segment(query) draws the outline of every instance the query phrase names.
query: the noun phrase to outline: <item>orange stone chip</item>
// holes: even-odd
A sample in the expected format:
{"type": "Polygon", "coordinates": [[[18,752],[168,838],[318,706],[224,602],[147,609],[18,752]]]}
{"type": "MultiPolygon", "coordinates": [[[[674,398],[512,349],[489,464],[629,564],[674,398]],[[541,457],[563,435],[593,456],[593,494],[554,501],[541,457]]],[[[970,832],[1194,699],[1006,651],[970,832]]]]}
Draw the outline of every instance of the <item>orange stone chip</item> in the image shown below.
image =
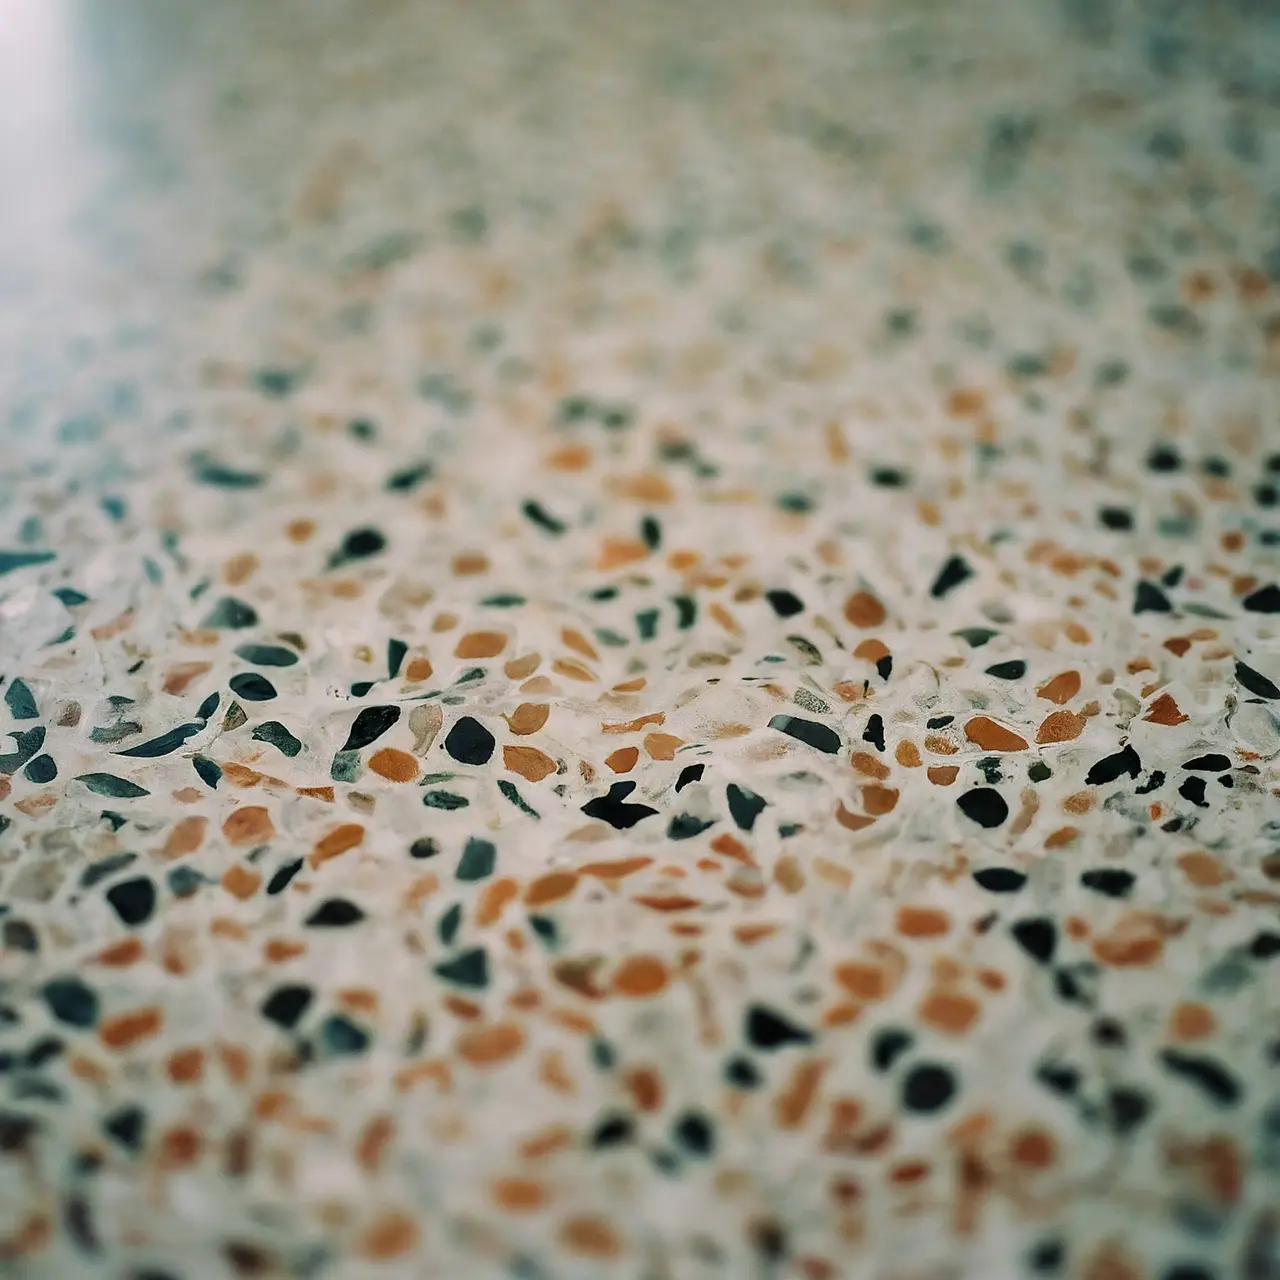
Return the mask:
{"type": "Polygon", "coordinates": [[[613,975],[612,983],[614,988],[622,994],[633,997],[646,997],[654,995],[663,990],[668,984],[667,968],[659,958],[649,955],[636,955],[623,961],[613,975]]]}
{"type": "Polygon", "coordinates": [[[1050,713],[1041,724],[1036,735],[1037,744],[1045,745],[1073,740],[1081,734],[1085,726],[1085,720],[1073,712],[1064,710],[1050,713]]]}
{"type": "Polygon", "coordinates": [[[1168,1022],[1168,1033],[1174,1039],[1186,1041],[1201,1039],[1213,1034],[1217,1027],[1217,1021],[1211,1009],[1204,1004],[1187,1001],[1179,1004],[1171,1011],[1168,1022]]]}
{"type": "Polygon", "coordinates": [[[478,927],[485,927],[494,923],[499,919],[506,906],[519,895],[518,884],[512,878],[502,878],[489,883],[480,895],[475,914],[475,922],[478,927]]]}
{"type": "Polygon", "coordinates": [[[197,1047],[190,1047],[178,1050],[171,1054],[166,1067],[168,1076],[174,1083],[185,1084],[197,1082],[204,1076],[204,1051],[197,1047]]]}
{"type": "Polygon", "coordinates": [[[359,1250],[361,1256],[371,1260],[386,1260],[403,1256],[414,1249],[419,1240],[419,1230],[415,1221],[406,1214],[392,1211],[383,1214],[372,1223],[360,1237],[359,1250]]]}
{"type": "Polygon", "coordinates": [[[588,639],[575,629],[566,627],[561,630],[561,639],[563,643],[583,656],[593,661],[599,661],[599,655],[588,639]]]}
{"type": "Polygon", "coordinates": [[[949,1034],[961,1034],[968,1030],[980,1014],[980,1005],[972,998],[959,992],[947,991],[937,991],[926,995],[918,1010],[918,1017],[928,1025],[949,1034]]]}
{"type": "Polygon", "coordinates": [[[838,801],[835,815],[838,823],[847,830],[856,831],[861,830],[873,824],[876,818],[867,815],[854,813],[846,808],[842,802],[838,801]]]}
{"type": "Polygon", "coordinates": [[[454,655],[461,659],[485,659],[494,657],[500,654],[506,646],[507,638],[503,633],[494,631],[478,631],[467,633],[460,638],[455,648],[454,655]]]}
{"type": "Polygon", "coordinates": [[[660,912],[674,912],[688,910],[702,905],[702,899],[680,894],[646,894],[635,896],[634,901],[652,910],[660,912]]]}
{"type": "Polygon", "coordinates": [[[503,749],[503,760],[506,768],[520,775],[529,781],[535,783],[556,772],[557,768],[556,761],[539,749],[529,746],[507,745],[503,749]]]}
{"type": "MultiPolygon", "coordinates": [[[[631,476],[620,476],[612,479],[609,483],[610,491],[621,497],[643,502],[666,503],[674,500],[675,492],[668,480],[659,473],[643,473],[631,476]]],[[[685,567],[677,559],[678,553],[673,553],[669,560],[675,568],[685,567]]]]}
{"type": "Polygon", "coordinates": [[[460,576],[472,576],[486,572],[489,567],[489,559],[483,552],[473,551],[467,551],[457,554],[453,558],[451,567],[454,573],[460,576]]]}
{"type": "Polygon", "coordinates": [[[907,937],[920,938],[937,937],[945,934],[951,929],[951,918],[947,912],[938,908],[907,906],[898,909],[895,922],[897,931],[907,937]]]}
{"type": "Polygon", "coordinates": [[[880,601],[868,591],[859,591],[848,597],[844,607],[844,616],[853,626],[867,628],[881,625],[887,618],[886,610],[880,601]]]}
{"type": "Polygon", "coordinates": [[[518,1054],[525,1044],[525,1035],[519,1024],[509,1021],[501,1021],[495,1023],[464,1028],[459,1034],[455,1042],[455,1048],[459,1056],[474,1066],[487,1067],[499,1064],[518,1054]]]}
{"type": "Polygon", "coordinates": [[[835,979],[852,995],[862,1000],[871,1001],[879,1000],[887,996],[896,984],[883,967],[872,963],[854,961],[837,966],[834,972],[835,979]]]}
{"type": "Polygon", "coordinates": [[[548,704],[521,703],[510,716],[504,716],[511,732],[519,736],[528,736],[538,731],[546,724],[550,709],[548,704]]]}
{"type": "Polygon", "coordinates": [[[663,1101],[664,1091],[660,1075],[652,1068],[642,1066],[633,1068],[624,1076],[624,1083],[637,1108],[644,1112],[653,1112],[659,1109],[663,1101]]]}
{"type": "Polygon", "coordinates": [[[222,877],[222,885],[231,895],[241,900],[246,900],[254,894],[262,882],[262,876],[256,872],[238,864],[228,869],[222,877]]]}
{"type": "Polygon", "coordinates": [[[654,760],[670,761],[679,747],[684,745],[684,740],[670,734],[654,732],[646,735],[643,741],[646,751],[654,760]]]}
{"type": "Polygon", "coordinates": [[[577,443],[566,444],[546,457],[544,465],[550,469],[572,472],[584,469],[590,465],[591,457],[590,449],[585,445],[577,443]]]}
{"type": "Polygon", "coordinates": [[[949,393],[946,407],[949,415],[961,418],[977,416],[983,412],[986,406],[986,396],[981,390],[970,387],[957,387],[949,393]]]}
{"type": "Polygon", "coordinates": [[[1152,704],[1142,719],[1147,722],[1168,727],[1176,726],[1187,721],[1189,717],[1182,713],[1175,700],[1171,695],[1166,693],[1157,698],[1152,704]]]}
{"type": "Polygon", "coordinates": [[[524,896],[525,904],[531,906],[542,905],[562,899],[572,894],[578,882],[578,874],[572,871],[562,870],[551,872],[537,878],[528,887],[524,896]]]}
{"type": "Polygon", "coordinates": [[[578,874],[603,879],[618,879],[634,874],[652,864],[653,858],[646,856],[638,855],[632,857],[608,861],[603,861],[584,864],[578,867],[578,874]]]}
{"type": "Polygon", "coordinates": [[[596,563],[596,569],[604,571],[647,558],[650,549],[644,542],[634,539],[620,539],[612,538],[606,540],[596,563]]]}
{"type": "Polygon", "coordinates": [[[238,846],[265,843],[274,835],[274,829],[268,810],[262,806],[249,806],[238,809],[228,816],[222,826],[223,833],[232,844],[238,846]]]}
{"type": "Polygon", "coordinates": [[[601,724],[601,732],[608,734],[618,734],[632,732],[651,724],[662,725],[665,721],[665,712],[655,712],[630,721],[614,723],[605,722],[601,724]]]}
{"type": "Polygon", "coordinates": [[[622,1250],[621,1238],[611,1224],[603,1218],[592,1216],[581,1216],[569,1219],[563,1223],[558,1233],[558,1241],[569,1252],[581,1256],[604,1260],[616,1257],[622,1250]]]}
{"type": "Polygon", "coordinates": [[[524,679],[531,676],[541,662],[541,658],[538,653],[534,652],[509,661],[504,664],[504,674],[512,679],[524,679]]]}
{"type": "Polygon", "coordinates": [[[891,657],[891,652],[884,642],[875,638],[869,638],[859,643],[854,651],[854,656],[873,663],[877,663],[887,657],[891,657]]]}
{"type": "Polygon", "coordinates": [[[1054,831],[1047,836],[1044,843],[1046,849],[1054,849],[1068,846],[1076,840],[1081,833],[1079,828],[1072,826],[1065,826],[1054,831]]]}
{"type": "Polygon", "coordinates": [[[412,755],[400,749],[385,747],[375,752],[369,761],[369,767],[373,772],[390,781],[397,782],[410,782],[418,776],[418,763],[412,755]]]}
{"type": "Polygon", "coordinates": [[[163,1024],[163,1011],[157,1006],[150,1006],[128,1012],[106,1020],[100,1025],[99,1036],[105,1046],[114,1049],[126,1049],[142,1040],[150,1038],[159,1032],[163,1024]]]}
{"type": "Polygon", "coordinates": [[[773,1110],[775,1123],[778,1128],[784,1130],[795,1130],[802,1127],[817,1099],[822,1080],[830,1064],[828,1059],[809,1059],[796,1064],[786,1084],[774,1099],[773,1110]]]}
{"type": "Polygon", "coordinates": [[[137,962],[145,952],[142,943],[137,937],[129,937],[110,945],[98,954],[97,962],[107,967],[122,968],[137,962]]]}
{"type": "Polygon", "coordinates": [[[890,769],[875,755],[869,752],[855,751],[851,756],[851,765],[859,774],[881,781],[887,779],[890,775],[890,769]]]}
{"type": "Polygon", "coordinates": [[[1055,1138],[1046,1130],[1036,1127],[1027,1127],[1015,1133],[1010,1141],[1009,1150],[1010,1157],[1015,1164],[1034,1169],[1043,1169],[1051,1167],[1057,1160],[1058,1148],[1055,1138]]]}
{"type": "Polygon", "coordinates": [[[1163,952],[1163,939],[1152,933],[1137,933],[1118,929],[1110,935],[1098,938],[1093,945],[1094,956],[1100,961],[1114,967],[1144,967],[1156,961],[1163,952]]]}
{"type": "Polygon", "coordinates": [[[316,843],[309,857],[309,865],[314,868],[346,852],[360,843],[364,839],[365,831],[363,825],[351,823],[340,825],[316,843]]]}
{"type": "Polygon", "coordinates": [[[1233,873],[1217,859],[1204,851],[1193,851],[1182,855],[1177,859],[1177,864],[1187,878],[1193,885],[1203,888],[1213,888],[1230,881],[1234,878],[1233,873]]]}
{"type": "Polygon", "coordinates": [[[1029,744],[1023,737],[986,716],[977,716],[970,719],[965,726],[965,735],[967,739],[984,750],[998,752],[1014,752],[1027,749],[1029,744]]]}
{"type": "Polygon", "coordinates": [[[203,842],[207,826],[207,818],[203,816],[190,816],[179,821],[171,830],[160,855],[163,860],[176,859],[197,850],[203,842]]]}
{"type": "Polygon", "coordinates": [[[519,1145],[519,1153],[523,1158],[532,1160],[541,1159],[573,1144],[576,1138],[575,1132],[567,1126],[555,1125],[536,1132],[523,1140],[519,1145]]]}
{"type": "Polygon", "coordinates": [[[617,749],[606,758],[605,763],[614,773],[625,773],[630,771],[638,761],[639,751],[637,747],[631,746],[617,749]]]}
{"type": "Polygon", "coordinates": [[[433,668],[429,659],[424,657],[416,657],[411,659],[406,668],[405,675],[406,682],[416,683],[425,680],[433,674],[433,668]]]}
{"type": "Polygon", "coordinates": [[[572,659],[557,658],[552,662],[552,670],[557,674],[563,675],[567,678],[589,683],[597,678],[584,664],[572,659]]]}
{"type": "Polygon", "coordinates": [[[200,661],[190,661],[177,664],[166,671],[162,686],[165,692],[176,695],[182,694],[192,682],[212,669],[212,663],[200,661]]]}
{"type": "Polygon", "coordinates": [[[363,1128],[356,1144],[355,1153],[357,1162],[368,1175],[376,1174],[383,1165],[386,1149],[395,1134],[395,1124],[390,1116],[384,1114],[372,1117],[363,1128]]]}
{"type": "Polygon", "coordinates": [[[1081,686],[1081,677],[1076,670],[1067,670],[1053,677],[1037,689],[1038,696],[1061,706],[1079,693],[1081,686]]]}
{"type": "Polygon", "coordinates": [[[861,788],[863,807],[870,816],[881,816],[890,812],[896,807],[900,794],[898,790],[877,785],[868,785],[861,788]]]}
{"type": "Polygon", "coordinates": [[[512,1177],[498,1179],[492,1185],[491,1191],[494,1202],[505,1211],[513,1213],[526,1213],[536,1211],[546,1203],[548,1198],[547,1190],[543,1183],[533,1179],[512,1177]]]}

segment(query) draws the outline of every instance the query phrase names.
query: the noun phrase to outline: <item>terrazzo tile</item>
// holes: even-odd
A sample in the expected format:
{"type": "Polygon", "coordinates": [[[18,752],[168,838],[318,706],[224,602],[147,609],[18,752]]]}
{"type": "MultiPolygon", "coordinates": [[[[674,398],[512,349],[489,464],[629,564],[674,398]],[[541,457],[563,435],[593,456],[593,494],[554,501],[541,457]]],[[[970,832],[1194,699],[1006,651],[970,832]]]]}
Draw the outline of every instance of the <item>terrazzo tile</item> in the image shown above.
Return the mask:
{"type": "Polygon", "coordinates": [[[1280,1276],[1280,773],[1279,315],[1280,27],[1267,4],[969,0],[434,5],[406,0],[25,7],[10,0],[0,62],[0,154],[14,175],[0,245],[0,1272],[27,1277],[199,1280],[228,1276],[880,1280],[1027,1275],[1119,1280],[1280,1276]]]}

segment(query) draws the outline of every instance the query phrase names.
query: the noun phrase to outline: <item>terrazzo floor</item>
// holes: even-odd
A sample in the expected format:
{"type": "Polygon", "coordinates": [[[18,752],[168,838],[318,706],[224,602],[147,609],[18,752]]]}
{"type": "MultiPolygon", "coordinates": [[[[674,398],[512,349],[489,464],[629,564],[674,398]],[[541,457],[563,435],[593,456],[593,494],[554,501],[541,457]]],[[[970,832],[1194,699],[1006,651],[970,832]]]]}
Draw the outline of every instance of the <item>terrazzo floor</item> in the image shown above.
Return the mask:
{"type": "Polygon", "coordinates": [[[997,0],[437,0],[0,0],[0,1276],[29,1280],[376,1280],[1278,1280],[1280,1237],[1280,8],[1263,1],[997,0]]]}

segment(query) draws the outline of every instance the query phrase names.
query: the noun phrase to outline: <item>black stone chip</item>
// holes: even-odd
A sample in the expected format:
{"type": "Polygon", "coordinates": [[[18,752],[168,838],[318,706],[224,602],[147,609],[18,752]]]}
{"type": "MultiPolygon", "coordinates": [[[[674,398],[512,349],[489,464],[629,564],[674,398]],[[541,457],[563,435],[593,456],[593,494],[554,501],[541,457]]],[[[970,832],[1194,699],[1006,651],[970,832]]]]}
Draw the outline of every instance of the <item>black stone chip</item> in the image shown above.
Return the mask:
{"type": "Polygon", "coordinates": [[[1124,532],[1132,530],[1134,521],[1132,513],[1125,508],[1113,507],[1104,507],[1099,510],[1099,520],[1105,529],[1117,532],[1124,532]]]}
{"type": "Polygon", "coordinates": [[[271,700],[277,696],[277,691],[270,681],[257,672],[244,672],[231,677],[229,685],[234,694],[246,701],[259,702],[271,700]]]}
{"type": "Polygon", "coordinates": [[[1280,700],[1280,688],[1272,681],[1241,661],[1237,661],[1235,667],[1235,678],[1241,686],[1257,697],[1268,700],[1280,700]]]}
{"type": "Polygon", "coordinates": [[[463,716],[453,725],[445,739],[444,746],[447,753],[458,762],[469,765],[483,765],[491,758],[496,744],[493,734],[472,716],[463,716]]]}
{"type": "Polygon", "coordinates": [[[1199,777],[1191,777],[1183,780],[1178,789],[1181,796],[1197,807],[1202,808],[1210,807],[1205,799],[1206,783],[1204,779],[1199,777]]]}
{"type": "Polygon", "coordinates": [[[978,885],[989,892],[996,893],[1014,893],[1022,889],[1026,883],[1027,877],[1024,873],[1013,868],[999,867],[991,867],[973,871],[973,878],[978,885]]]}
{"type": "Polygon", "coordinates": [[[305,924],[314,927],[342,927],[355,924],[365,918],[364,912],[351,901],[341,898],[331,898],[321,903],[306,919],[305,924]]]}
{"type": "Polygon", "coordinates": [[[962,557],[954,555],[947,559],[934,581],[930,589],[931,596],[936,599],[941,599],[974,575],[974,571],[962,557]]]}
{"type": "Polygon", "coordinates": [[[752,791],[735,783],[729,783],[726,788],[726,796],[731,817],[740,829],[750,831],[759,815],[767,805],[766,800],[752,791]]]}
{"type": "Polygon", "coordinates": [[[618,1114],[609,1116],[599,1123],[589,1138],[589,1146],[596,1151],[631,1143],[635,1135],[635,1123],[630,1117],[618,1114]]]}
{"type": "Polygon", "coordinates": [[[773,717],[769,722],[769,727],[792,737],[808,746],[825,753],[834,754],[840,750],[841,742],[838,734],[828,726],[819,722],[792,715],[781,714],[773,717]]]}
{"type": "Polygon", "coordinates": [[[1091,766],[1086,776],[1086,785],[1104,785],[1115,781],[1123,774],[1128,774],[1130,778],[1136,779],[1142,771],[1142,763],[1139,755],[1131,744],[1125,746],[1122,750],[1100,759],[1091,766]]]}
{"type": "Polygon", "coordinates": [[[1242,602],[1243,607],[1246,611],[1268,614],[1274,614],[1280,612],[1280,586],[1273,583],[1261,587],[1244,598],[1242,602]]]}
{"type": "Polygon", "coordinates": [[[1132,872],[1117,868],[1098,868],[1084,871],[1080,877],[1081,884],[1088,889],[1108,897],[1117,898],[1127,897],[1136,879],[1132,872]]]}
{"type": "Polygon", "coordinates": [[[931,1062],[919,1062],[904,1075],[901,1086],[901,1097],[903,1108],[910,1112],[928,1114],[941,1110],[948,1104],[956,1093],[957,1085],[953,1071],[945,1065],[931,1062]]]}
{"type": "Polygon", "coordinates": [[[1138,583],[1135,592],[1133,611],[1134,615],[1148,612],[1172,612],[1173,606],[1169,599],[1161,589],[1155,585],[1144,580],[1138,583]]]}
{"type": "Polygon", "coordinates": [[[282,892],[289,884],[302,868],[304,864],[304,859],[299,858],[283,865],[273,874],[267,885],[266,894],[273,896],[282,892]]]}
{"type": "Polygon", "coordinates": [[[1227,756],[1217,753],[1210,753],[1185,762],[1182,766],[1186,770],[1202,772],[1221,773],[1230,770],[1232,763],[1227,756]]]}
{"type": "Polygon", "coordinates": [[[801,600],[790,591],[782,589],[765,591],[765,597],[777,615],[782,618],[789,618],[802,612],[805,606],[801,600]]]}
{"type": "Polygon", "coordinates": [[[677,793],[685,787],[701,780],[705,770],[705,766],[702,762],[683,767],[674,788],[677,793]]]}
{"type": "Polygon", "coordinates": [[[914,1037],[909,1031],[898,1028],[886,1028],[876,1033],[871,1042],[870,1058],[875,1069],[882,1072],[890,1070],[899,1057],[910,1049],[914,1042],[914,1037]]]}
{"type": "Polygon", "coordinates": [[[1011,927],[1011,934],[1025,952],[1041,963],[1048,964],[1053,958],[1057,943],[1057,928],[1053,920],[1048,917],[1032,917],[1015,922],[1011,927]]]}
{"type": "Polygon", "coordinates": [[[106,893],[107,899],[123,923],[131,927],[143,924],[151,917],[155,907],[157,895],[153,882],[145,877],[137,877],[113,885],[106,893]]]}
{"type": "Polygon", "coordinates": [[[262,1004],[261,1011],[263,1017],[286,1030],[292,1030],[304,1015],[313,1002],[314,994],[310,987],[298,984],[286,984],[275,989],[262,1004]]]}
{"type": "Polygon", "coordinates": [[[678,1118],[673,1127],[673,1136],[678,1144],[695,1155],[702,1157],[711,1155],[714,1151],[715,1141],[714,1127],[710,1119],[699,1111],[687,1111],[678,1118]]]}
{"type": "Polygon", "coordinates": [[[1008,680],[1020,679],[1026,674],[1027,666],[1026,662],[1022,660],[1012,660],[994,664],[986,669],[985,673],[999,679],[1008,680]]]}
{"type": "Polygon", "coordinates": [[[1229,1106],[1239,1101],[1242,1094],[1242,1087],[1237,1078],[1221,1064],[1208,1056],[1188,1054],[1180,1050],[1170,1048],[1160,1051],[1159,1059],[1166,1069],[1196,1085],[1204,1094],[1222,1106],[1229,1106]]]}
{"type": "Polygon", "coordinates": [[[397,723],[401,715],[401,707],[393,706],[368,707],[361,710],[355,719],[342,751],[355,751],[369,745],[397,723]]]}
{"type": "Polygon", "coordinates": [[[589,816],[604,821],[617,830],[628,829],[647,817],[657,814],[658,810],[643,804],[626,802],[625,798],[635,790],[635,781],[624,781],[613,784],[605,796],[595,798],[582,806],[582,811],[589,816]]]}
{"type": "Polygon", "coordinates": [[[1109,1089],[1106,1098],[1106,1107],[1109,1124],[1114,1132],[1123,1137],[1139,1128],[1151,1113],[1152,1103],[1148,1095],[1130,1086],[1118,1085],[1109,1089]]]}
{"type": "Polygon", "coordinates": [[[781,1014],[763,1005],[755,1004],[749,1007],[744,1022],[744,1034],[749,1044],[758,1049],[770,1051],[794,1044],[810,1044],[813,1039],[812,1033],[789,1020],[781,1014]]]}
{"type": "Polygon", "coordinates": [[[959,797],[956,802],[962,813],[980,826],[990,829],[1000,826],[1007,819],[1009,810],[1007,802],[998,790],[988,787],[972,789],[959,797]]]}

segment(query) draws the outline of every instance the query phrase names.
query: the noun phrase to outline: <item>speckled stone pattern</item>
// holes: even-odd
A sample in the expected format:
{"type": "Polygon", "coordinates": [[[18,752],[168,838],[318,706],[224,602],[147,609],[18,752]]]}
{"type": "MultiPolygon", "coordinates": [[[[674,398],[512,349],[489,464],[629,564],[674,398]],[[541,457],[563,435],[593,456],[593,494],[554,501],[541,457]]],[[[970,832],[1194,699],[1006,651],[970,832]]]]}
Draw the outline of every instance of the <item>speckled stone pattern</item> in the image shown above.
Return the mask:
{"type": "Polygon", "coordinates": [[[34,3],[0,2],[0,675],[0,1275],[18,1280],[716,1280],[1277,1280],[1280,1248],[1280,12],[1268,2],[564,0],[34,3]]]}

